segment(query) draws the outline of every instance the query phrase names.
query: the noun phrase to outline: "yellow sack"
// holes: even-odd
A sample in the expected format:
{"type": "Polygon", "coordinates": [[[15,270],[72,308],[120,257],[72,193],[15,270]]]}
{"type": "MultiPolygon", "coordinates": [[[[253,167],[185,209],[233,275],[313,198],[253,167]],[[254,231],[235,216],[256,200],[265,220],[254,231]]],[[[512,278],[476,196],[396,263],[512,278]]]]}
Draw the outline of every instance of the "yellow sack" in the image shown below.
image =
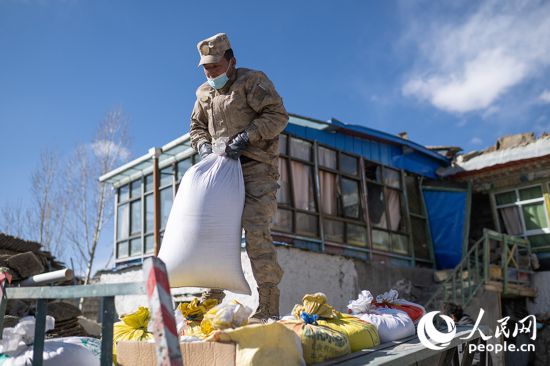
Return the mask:
{"type": "Polygon", "coordinates": [[[127,315],[121,317],[121,321],[114,324],[113,335],[113,361],[116,362],[116,346],[118,341],[126,340],[143,341],[153,339],[153,334],[148,332],[147,329],[148,323],[150,318],[149,309],[145,307],[139,307],[137,311],[131,314],[127,315]]]}
{"type": "Polygon", "coordinates": [[[379,334],[375,325],[361,320],[356,317],[349,315],[337,312],[338,317],[330,319],[321,319],[317,320],[317,324],[333,329],[346,335],[349,340],[351,352],[356,352],[366,348],[371,348],[380,344],[379,334]]]}
{"type": "Polygon", "coordinates": [[[267,324],[256,324],[244,326],[236,329],[228,329],[221,331],[216,331],[205,340],[219,342],[233,342],[237,344],[236,363],[238,365],[262,366],[265,365],[278,365],[301,366],[305,364],[300,340],[296,334],[282,324],[275,322],[267,324]]]}
{"type": "Polygon", "coordinates": [[[209,299],[202,302],[197,298],[195,298],[190,302],[184,302],[179,305],[177,309],[179,310],[184,318],[185,323],[184,328],[184,334],[188,336],[194,336],[200,338],[204,338],[205,336],[201,330],[201,323],[205,314],[212,308],[218,305],[218,300],[214,299],[209,299]]]}
{"type": "Polygon", "coordinates": [[[302,321],[281,321],[280,323],[296,333],[300,340],[303,350],[303,356],[307,364],[313,364],[322,362],[345,355],[350,353],[350,345],[347,336],[335,330],[322,326],[307,324],[302,321]]]}
{"type": "Polygon", "coordinates": [[[331,306],[326,303],[327,299],[325,294],[320,292],[315,294],[306,294],[303,298],[302,305],[298,304],[293,307],[292,313],[297,320],[301,319],[301,313],[305,312],[310,315],[316,314],[319,318],[333,318],[337,317],[337,312],[331,306]]]}
{"type": "Polygon", "coordinates": [[[229,328],[236,328],[248,324],[248,319],[252,312],[252,310],[233,299],[232,303],[219,305],[209,310],[204,316],[200,326],[202,333],[207,336],[214,330],[221,330],[229,328]]]}

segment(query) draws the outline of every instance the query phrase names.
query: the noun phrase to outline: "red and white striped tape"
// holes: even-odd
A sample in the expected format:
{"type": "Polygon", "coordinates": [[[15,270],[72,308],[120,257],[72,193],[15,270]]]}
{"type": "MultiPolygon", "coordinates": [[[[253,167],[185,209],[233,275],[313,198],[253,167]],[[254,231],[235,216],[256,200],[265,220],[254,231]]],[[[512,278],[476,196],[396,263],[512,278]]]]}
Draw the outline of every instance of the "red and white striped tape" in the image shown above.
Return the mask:
{"type": "Polygon", "coordinates": [[[183,362],[179,344],[179,338],[177,331],[169,284],[165,265],[158,257],[151,257],[144,260],[143,271],[145,277],[147,294],[151,311],[151,320],[153,323],[153,333],[156,345],[157,359],[157,365],[168,366],[181,366],[183,362]]]}

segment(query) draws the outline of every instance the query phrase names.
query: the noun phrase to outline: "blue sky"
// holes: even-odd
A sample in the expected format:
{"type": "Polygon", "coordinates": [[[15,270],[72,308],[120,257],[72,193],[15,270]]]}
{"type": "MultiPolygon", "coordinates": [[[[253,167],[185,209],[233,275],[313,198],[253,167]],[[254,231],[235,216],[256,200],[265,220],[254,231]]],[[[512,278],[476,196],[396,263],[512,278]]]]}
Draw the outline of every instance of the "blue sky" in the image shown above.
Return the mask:
{"type": "MultiPolygon", "coordinates": [[[[392,133],[408,131],[411,140],[428,145],[457,145],[467,151],[492,145],[499,136],[526,131],[550,131],[550,3],[546,1],[464,1],[444,2],[422,1],[211,1],[207,2],[112,0],[0,0],[0,116],[2,176],[0,180],[0,207],[18,200],[28,204],[31,170],[36,168],[41,150],[52,149],[63,155],[71,152],[76,145],[92,140],[97,123],[109,109],[119,105],[130,119],[131,149],[133,158],[142,155],[151,147],[160,146],[187,132],[196,87],[205,80],[199,68],[196,42],[219,32],[227,32],[240,66],[263,70],[273,80],[289,112],[326,120],[333,117],[347,123],[360,124],[392,133]]],[[[109,233],[104,240],[104,251],[111,250],[109,233]]]]}

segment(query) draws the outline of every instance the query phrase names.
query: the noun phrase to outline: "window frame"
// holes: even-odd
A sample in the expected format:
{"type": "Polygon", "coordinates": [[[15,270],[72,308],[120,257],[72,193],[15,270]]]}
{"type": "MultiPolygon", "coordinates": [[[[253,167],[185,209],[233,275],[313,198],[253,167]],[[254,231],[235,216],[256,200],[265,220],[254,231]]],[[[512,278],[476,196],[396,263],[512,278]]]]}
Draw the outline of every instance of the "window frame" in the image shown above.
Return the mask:
{"type": "MultiPolygon", "coordinates": [[[[503,188],[491,192],[491,202],[493,206],[493,213],[496,227],[498,228],[499,232],[504,232],[501,223],[499,210],[503,208],[516,207],[518,208],[522,233],[516,235],[529,240],[529,237],[539,235],[550,234],[550,219],[548,211],[546,196],[550,190],[550,182],[539,182],[533,184],[511,188],[503,188]],[[527,230],[526,224],[523,211],[523,207],[535,203],[541,203],[543,208],[547,226],[539,229],[533,229],[527,230]],[[521,200],[520,191],[534,187],[539,187],[541,191],[541,197],[527,200],[521,200]],[[516,201],[511,203],[501,204],[497,204],[497,195],[514,192],[516,197],[516,201]]],[[[550,248],[550,244],[547,246],[541,247],[544,251],[544,248],[550,248]]],[[[539,246],[535,249],[538,250],[539,246]]]]}

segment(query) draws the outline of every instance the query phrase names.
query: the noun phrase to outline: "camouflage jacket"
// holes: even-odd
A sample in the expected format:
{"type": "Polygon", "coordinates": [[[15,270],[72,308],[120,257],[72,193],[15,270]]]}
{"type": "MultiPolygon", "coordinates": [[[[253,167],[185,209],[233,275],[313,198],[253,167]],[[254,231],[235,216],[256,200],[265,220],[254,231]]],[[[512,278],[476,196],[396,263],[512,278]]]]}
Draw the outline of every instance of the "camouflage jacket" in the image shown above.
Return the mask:
{"type": "Polygon", "coordinates": [[[279,152],[278,142],[280,134],[287,125],[288,117],[281,98],[276,91],[272,83],[264,73],[239,67],[224,87],[218,90],[211,87],[206,82],[199,87],[196,92],[197,99],[194,106],[191,117],[190,135],[192,146],[196,151],[203,142],[211,142],[221,137],[231,138],[244,130],[248,131],[250,142],[241,155],[266,163],[276,165],[279,152]]]}

